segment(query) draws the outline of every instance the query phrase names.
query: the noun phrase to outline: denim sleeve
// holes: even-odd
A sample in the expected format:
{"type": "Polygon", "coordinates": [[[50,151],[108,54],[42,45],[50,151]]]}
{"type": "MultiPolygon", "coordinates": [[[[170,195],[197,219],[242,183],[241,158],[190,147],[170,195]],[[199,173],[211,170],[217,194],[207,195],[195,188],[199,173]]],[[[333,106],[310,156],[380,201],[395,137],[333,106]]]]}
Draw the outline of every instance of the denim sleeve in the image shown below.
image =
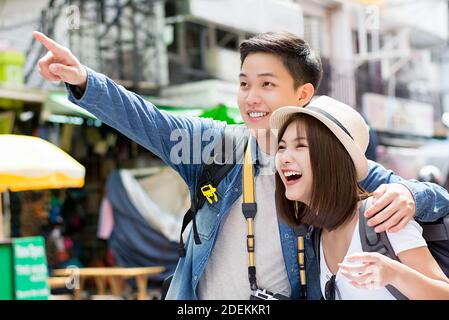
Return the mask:
{"type": "Polygon", "coordinates": [[[414,198],[416,206],[416,219],[422,222],[429,222],[434,221],[446,215],[449,211],[449,194],[445,189],[433,183],[421,182],[414,180],[407,180],[400,177],[391,170],[387,170],[381,165],[373,161],[369,161],[369,172],[367,178],[360,183],[362,187],[369,192],[373,192],[382,184],[398,183],[402,184],[408,188],[412,194],[414,198]]]}
{"type": "Polygon", "coordinates": [[[127,90],[104,75],[87,68],[88,73],[87,85],[84,94],[77,93],[73,86],[67,85],[69,100],[85,109],[93,114],[99,119],[149,150],[178,172],[190,187],[194,185],[202,169],[202,150],[213,141],[213,137],[222,133],[226,123],[210,119],[173,115],[158,109],[152,104],[138,95],[127,90]]]}

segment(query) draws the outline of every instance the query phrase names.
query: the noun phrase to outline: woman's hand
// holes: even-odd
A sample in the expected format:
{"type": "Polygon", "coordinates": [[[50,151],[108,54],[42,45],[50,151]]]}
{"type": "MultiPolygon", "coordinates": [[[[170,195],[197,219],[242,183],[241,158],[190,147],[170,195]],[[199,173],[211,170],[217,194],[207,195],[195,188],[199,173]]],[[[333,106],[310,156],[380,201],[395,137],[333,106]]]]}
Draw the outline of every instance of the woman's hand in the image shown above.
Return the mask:
{"type": "Polygon", "coordinates": [[[369,253],[365,252],[361,253],[353,254],[346,257],[345,262],[338,264],[341,274],[347,278],[353,286],[363,289],[374,289],[383,287],[391,283],[397,274],[396,264],[400,263],[376,252],[369,253]]]}

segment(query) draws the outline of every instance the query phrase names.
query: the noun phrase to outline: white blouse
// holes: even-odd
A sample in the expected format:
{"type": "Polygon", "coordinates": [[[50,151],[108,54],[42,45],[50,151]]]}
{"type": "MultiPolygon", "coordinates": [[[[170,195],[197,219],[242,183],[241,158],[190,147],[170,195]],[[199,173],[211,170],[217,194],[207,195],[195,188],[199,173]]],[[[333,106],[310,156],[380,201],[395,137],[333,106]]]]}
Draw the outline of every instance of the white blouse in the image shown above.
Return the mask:
{"type": "MultiPolygon", "coordinates": [[[[376,289],[362,289],[354,287],[347,278],[340,274],[340,270],[338,270],[335,278],[337,291],[335,295],[335,299],[350,300],[395,300],[394,296],[384,287],[376,289]]],[[[422,228],[415,220],[411,220],[406,226],[396,233],[386,232],[391,244],[396,255],[407,250],[420,247],[427,246],[426,242],[422,235],[422,228]]],[[[332,274],[328,267],[325,259],[322,244],[320,240],[320,278],[321,290],[324,298],[325,286],[326,282],[331,278],[332,274]]],[[[361,242],[358,224],[358,219],[357,219],[350,245],[347,253],[345,257],[352,254],[363,252],[361,242]]]]}

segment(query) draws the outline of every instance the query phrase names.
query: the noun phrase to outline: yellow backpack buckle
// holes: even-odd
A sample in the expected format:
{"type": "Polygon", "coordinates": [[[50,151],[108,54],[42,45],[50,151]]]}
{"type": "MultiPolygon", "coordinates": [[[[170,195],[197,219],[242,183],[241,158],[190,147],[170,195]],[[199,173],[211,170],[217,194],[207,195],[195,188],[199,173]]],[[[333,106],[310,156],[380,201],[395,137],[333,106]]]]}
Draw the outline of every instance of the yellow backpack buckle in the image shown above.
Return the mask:
{"type": "Polygon", "coordinates": [[[201,187],[201,191],[202,193],[206,198],[211,205],[214,202],[212,201],[218,202],[218,198],[216,192],[216,188],[215,188],[210,184],[201,187]]]}

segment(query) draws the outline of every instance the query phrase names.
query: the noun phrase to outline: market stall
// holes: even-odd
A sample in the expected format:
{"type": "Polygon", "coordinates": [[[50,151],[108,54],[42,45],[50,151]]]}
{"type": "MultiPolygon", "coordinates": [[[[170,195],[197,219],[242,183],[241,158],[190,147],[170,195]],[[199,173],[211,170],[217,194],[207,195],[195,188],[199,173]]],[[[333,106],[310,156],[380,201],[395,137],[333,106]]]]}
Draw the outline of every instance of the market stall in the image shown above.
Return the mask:
{"type": "MultiPolygon", "coordinates": [[[[36,137],[15,135],[0,135],[0,148],[2,152],[0,159],[0,194],[7,193],[6,191],[18,191],[78,187],[83,187],[85,171],[84,167],[63,151],[45,140],[36,137]]],[[[47,263],[45,252],[45,246],[43,237],[9,238],[9,208],[6,208],[5,229],[3,225],[3,212],[0,205],[0,259],[1,263],[0,278],[0,299],[47,299],[49,295],[47,263]]]]}

